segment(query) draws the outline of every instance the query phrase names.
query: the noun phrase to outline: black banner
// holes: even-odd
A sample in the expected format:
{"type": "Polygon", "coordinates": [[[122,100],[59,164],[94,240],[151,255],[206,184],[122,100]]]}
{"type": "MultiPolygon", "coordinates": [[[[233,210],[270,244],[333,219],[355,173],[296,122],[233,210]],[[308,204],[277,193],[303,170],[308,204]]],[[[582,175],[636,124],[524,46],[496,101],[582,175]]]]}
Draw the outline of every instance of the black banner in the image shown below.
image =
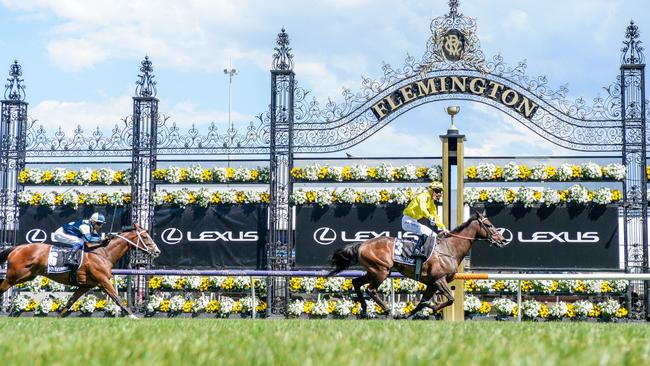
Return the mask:
{"type": "Polygon", "coordinates": [[[328,259],[335,250],[352,243],[363,241],[379,236],[403,237],[413,239],[417,237],[413,234],[403,232],[401,225],[402,212],[406,206],[395,204],[376,205],[354,204],[336,204],[323,207],[313,205],[297,206],[295,218],[295,248],[296,268],[312,268],[320,269],[329,268],[328,259]]]}
{"type": "Polygon", "coordinates": [[[122,227],[130,223],[131,210],[130,206],[95,206],[79,205],[77,209],[67,206],[59,206],[53,209],[43,206],[21,206],[19,210],[19,219],[18,244],[27,243],[31,243],[52,242],[52,233],[64,224],[69,222],[83,219],[87,219],[95,212],[101,213],[106,217],[106,222],[102,228],[101,232],[107,234],[111,231],[112,226],[112,233],[118,233],[122,227]]]}
{"type": "Polygon", "coordinates": [[[154,239],[162,253],[154,262],[154,266],[160,268],[180,268],[203,269],[226,268],[263,268],[265,261],[265,247],[267,232],[267,205],[222,205],[205,208],[190,206],[183,208],[168,206],[162,206],[154,210],[154,239]]]}
{"type": "Polygon", "coordinates": [[[619,255],[618,208],[613,206],[594,205],[584,206],[562,206],[526,208],[522,205],[505,206],[501,205],[486,205],[471,209],[481,210],[485,207],[487,216],[496,227],[503,230],[503,236],[511,242],[504,248],[490,247],[485,241],[477,241],[472,248],[470,256],[471,269],[568,270],[616,270],[620,268],[619,255]]]}
{"type": "MultiPolygon", "coordinates": [[[[54,209],[51,209],[45,206],[21,206],[19,210],[19,219],[18,244],[29,243],[52,242],[52,233],[65,223],[82,219],[87,219],[95,212],[101,213],[106,217],[106,222],[102,228],[101,232],[105,234],[112,233],[119,233],[121,228],[129,224],[131,216],[131,206],[95,206],[79,205],[77,209],[67,206],[59,206],[54,209]]],[[[114,268],[127,268],[127,255],[114,266],[114,268]]]]}

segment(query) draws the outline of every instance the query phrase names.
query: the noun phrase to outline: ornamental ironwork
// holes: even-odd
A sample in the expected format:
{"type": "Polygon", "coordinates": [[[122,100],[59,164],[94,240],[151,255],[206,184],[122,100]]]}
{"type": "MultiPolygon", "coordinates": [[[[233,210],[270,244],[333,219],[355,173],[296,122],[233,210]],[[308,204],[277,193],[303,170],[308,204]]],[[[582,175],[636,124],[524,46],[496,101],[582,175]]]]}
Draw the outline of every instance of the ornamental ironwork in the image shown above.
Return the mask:
{"type": "Polygon", "coordinates": [[[152,63],[147,55],[141,63],[139,79],[136,83],[136,88],[135,95],[141,97],[155,97],[157,93],[156,86],[156,81],[152,80],[154,79],[152,63]]]}
{"type": "Polygon", "coordinates": [[[638,29],[638,27],[632,20],[626,30],[626,38],[623,42],[625,46],[621,49],[622,55],[622,63],[627,64],[641,64],[644,62],[643,47],[639,44],[643,43],[639,39],[640,35],[638,29]]]}
{"type": "Polygon", "coordinates": [[[8,82],[5,86],[5,90],[4,97],[6,100],[17,101],[25,101],[25,87],[21,84],[24,80],[21,78],[22,74],[22,68],[16,59],[9,69],[9,76],[6,81],[8,82]]]}
{"type": "Polygon", "coordinates": [[[293,56],[291,53],[291,48],[289,47],[290,41],[287,33],[283,27],[281,31],[278,35],[276,41],[277,45],[274,49],[275,52],[273,56],[272,67],[273,70],[293,70],[293,56]]]}

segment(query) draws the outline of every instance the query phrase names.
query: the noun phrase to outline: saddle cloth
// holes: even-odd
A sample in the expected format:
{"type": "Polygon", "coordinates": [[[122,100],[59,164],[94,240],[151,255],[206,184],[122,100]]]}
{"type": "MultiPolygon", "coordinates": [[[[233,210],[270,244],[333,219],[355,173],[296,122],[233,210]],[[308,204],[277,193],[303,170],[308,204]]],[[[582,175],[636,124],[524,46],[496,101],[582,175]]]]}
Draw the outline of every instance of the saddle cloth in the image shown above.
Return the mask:
{"type": "MultiPolygon", "coordinates": [[[[394,252],[393,261],[396,262],[408,265],[414,265],[416,260],[412,257],[414,249],[416,243],[412,241],[395,238],[394,241],[394,252]]],[[[421,249],[428,260],[432,253],[435,246],[436,241],[436,237],[429,237],[421,249]]]]}
{"type": "MultiPolygon", "coordinates": [[[[64,265],[64,260],[67,254],[74,249],[50,245],[50,250],[48,256],[48,264],[47,273],[52,274],[70,272],[70,267],[64,265]]],[[[83,250],[79,250],[76,255],[80,267],[83,260],[83,250]]]]}

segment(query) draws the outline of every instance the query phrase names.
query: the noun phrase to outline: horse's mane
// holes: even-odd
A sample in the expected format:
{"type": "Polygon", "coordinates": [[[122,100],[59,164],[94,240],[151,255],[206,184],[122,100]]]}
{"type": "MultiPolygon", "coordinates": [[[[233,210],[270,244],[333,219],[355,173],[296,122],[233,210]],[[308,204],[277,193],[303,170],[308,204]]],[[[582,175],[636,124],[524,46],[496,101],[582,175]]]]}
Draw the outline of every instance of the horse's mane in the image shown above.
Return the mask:
{"type": "Polygon", "coordinates": [[[478,219],[478,214],[476,213],[474,213],[469,219],[458,226],[451,231],[453,233],[458,233],[463,230],[468,226],[472,223],[471,222],[478,219]]]}

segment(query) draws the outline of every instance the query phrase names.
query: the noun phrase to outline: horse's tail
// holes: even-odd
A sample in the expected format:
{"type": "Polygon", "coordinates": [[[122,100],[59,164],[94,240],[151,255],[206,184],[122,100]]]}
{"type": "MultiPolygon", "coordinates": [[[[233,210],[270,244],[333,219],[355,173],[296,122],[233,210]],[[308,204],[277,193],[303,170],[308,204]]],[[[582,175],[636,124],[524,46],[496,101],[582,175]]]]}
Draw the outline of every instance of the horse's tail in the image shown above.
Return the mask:
{"type": "Polygon", "coordinates": [[[329,277],[342,271],[348,268],[353,264],[358,262],[358,258],[359,248],[362,244],[361,242],[348,245],[343,248],[336,250],[332,255],[329,261],[331,265],[334,269],[329,272],[325,277],[329,277]]]}
{"type": "Polygon", "coordinates": [[[0,265],[2,265],[7,259],[9,255],[16,247],[12,247],[1,251],[0,252],[0,265]]]}

